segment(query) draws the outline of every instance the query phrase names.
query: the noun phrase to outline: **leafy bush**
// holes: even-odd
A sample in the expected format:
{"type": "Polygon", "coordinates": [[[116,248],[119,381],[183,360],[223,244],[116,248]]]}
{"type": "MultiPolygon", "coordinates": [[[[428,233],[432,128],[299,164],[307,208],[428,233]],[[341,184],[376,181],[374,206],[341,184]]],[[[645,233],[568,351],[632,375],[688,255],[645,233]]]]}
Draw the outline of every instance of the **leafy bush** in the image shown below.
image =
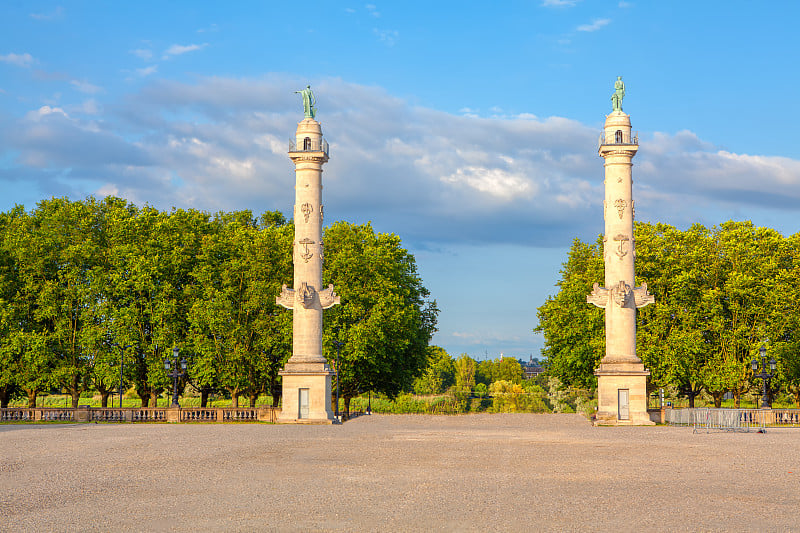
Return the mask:
{"type": "Polygon", "coordinates": [[[500,380],[493,383],[490,387],[490,391],[493,395],[493,402],[489,409],[490,412],[549,412],[551,411],[545,400],[546,395],[543,389],[534,385],[527,392],[522,385],[513,383],[505,380],[500,380]]]}

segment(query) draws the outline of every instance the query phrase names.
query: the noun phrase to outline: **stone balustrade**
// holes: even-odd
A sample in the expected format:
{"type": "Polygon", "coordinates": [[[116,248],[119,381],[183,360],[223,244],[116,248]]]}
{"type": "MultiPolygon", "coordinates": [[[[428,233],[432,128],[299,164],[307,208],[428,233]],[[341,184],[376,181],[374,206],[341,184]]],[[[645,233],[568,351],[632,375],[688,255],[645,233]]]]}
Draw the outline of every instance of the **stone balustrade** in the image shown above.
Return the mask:
{"type": "Polygon", "coordinates": [[[224,423],[247,422],[263,422],[274,423],[281,408],[264,407],[246,408],[193,408],[98,408],[85,406],[76,408],[8,408],[0,409],[0,422],[114,422],[118,423],[161,422],[214,422],[224,423]]]}

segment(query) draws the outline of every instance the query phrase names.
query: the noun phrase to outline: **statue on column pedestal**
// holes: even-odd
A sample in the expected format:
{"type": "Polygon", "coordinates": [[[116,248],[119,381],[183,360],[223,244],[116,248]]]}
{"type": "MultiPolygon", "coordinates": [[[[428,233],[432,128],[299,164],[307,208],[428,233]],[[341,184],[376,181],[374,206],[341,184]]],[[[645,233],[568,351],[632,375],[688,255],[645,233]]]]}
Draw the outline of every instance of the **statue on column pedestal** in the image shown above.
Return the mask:
{"type": "Polygon", "coordinates": [[[303,99],[303,103],[305,118],[315,119],[315,99],[312,91],[309,84],[307,87],[300,91],[295,91],[295,94],[301,94],[303,99]]]}
{"type": "Polygon", "coordinates": [[[611,98],[612,102],[612,111],[617,111],[622,112],[622,102],[625,95],[625,86],[620,75],[616,80],[614,85],[615,91],[611,98]]]}

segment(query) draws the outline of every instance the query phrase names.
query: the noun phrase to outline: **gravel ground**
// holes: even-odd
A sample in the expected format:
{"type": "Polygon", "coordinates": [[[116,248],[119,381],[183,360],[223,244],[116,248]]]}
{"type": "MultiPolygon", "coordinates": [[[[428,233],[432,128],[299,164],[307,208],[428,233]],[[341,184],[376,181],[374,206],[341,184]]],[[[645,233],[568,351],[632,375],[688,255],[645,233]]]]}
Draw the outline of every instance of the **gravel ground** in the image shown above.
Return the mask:
{"type": "Polygon", "coordinates": [[[358,418],[339,426],[102,424],[0,425],[0,531],[465,531],[586,531],[787,531],[800,529],[800,430],[776,429],[765,433],[692,433],[690,428],[657,427],[595,428],[578,415],[498,414],[458,416],[373,415],[358,418]]]}

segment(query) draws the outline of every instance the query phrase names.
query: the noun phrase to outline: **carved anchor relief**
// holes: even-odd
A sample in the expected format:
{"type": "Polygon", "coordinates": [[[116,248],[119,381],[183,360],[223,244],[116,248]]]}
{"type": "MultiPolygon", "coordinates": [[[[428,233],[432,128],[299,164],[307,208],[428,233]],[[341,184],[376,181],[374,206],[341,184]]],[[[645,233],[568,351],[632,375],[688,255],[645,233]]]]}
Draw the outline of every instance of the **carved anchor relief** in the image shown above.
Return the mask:
{"type": "Polygon", "coordinates": [[[313,253],[309,249],[309,245],[313,245],[314,241],[308,238],[304,238],[303,240],[298,241],[298,244],[304,245],[304,251],[300,256],[307,262],[313,257],[313,253]]]}
{"type": "Polygon", "coordinates": [[[615,252],[617,256],[621,259],[629,252],[625,248],[625,243],[631,239],[623,234],[617,234],[613,239],[614,241],[618,241],[619,243],[615,252]]]}
{"type": "Polygon", "coordinates": [[[622,219],[624,211],[627,205],[627,202],[623,199],[617,199],[615,202],[615,206],[618,210],[619,218],[622,219]]]}
{"type": "Polygon", "coordinates": [[[302,212],[305,218],[305,219],[306,224],[309,220],[310,213],[313,211],[313,206],[309,203],[304,203],[301,208],[301,212],[302,212]]]}

